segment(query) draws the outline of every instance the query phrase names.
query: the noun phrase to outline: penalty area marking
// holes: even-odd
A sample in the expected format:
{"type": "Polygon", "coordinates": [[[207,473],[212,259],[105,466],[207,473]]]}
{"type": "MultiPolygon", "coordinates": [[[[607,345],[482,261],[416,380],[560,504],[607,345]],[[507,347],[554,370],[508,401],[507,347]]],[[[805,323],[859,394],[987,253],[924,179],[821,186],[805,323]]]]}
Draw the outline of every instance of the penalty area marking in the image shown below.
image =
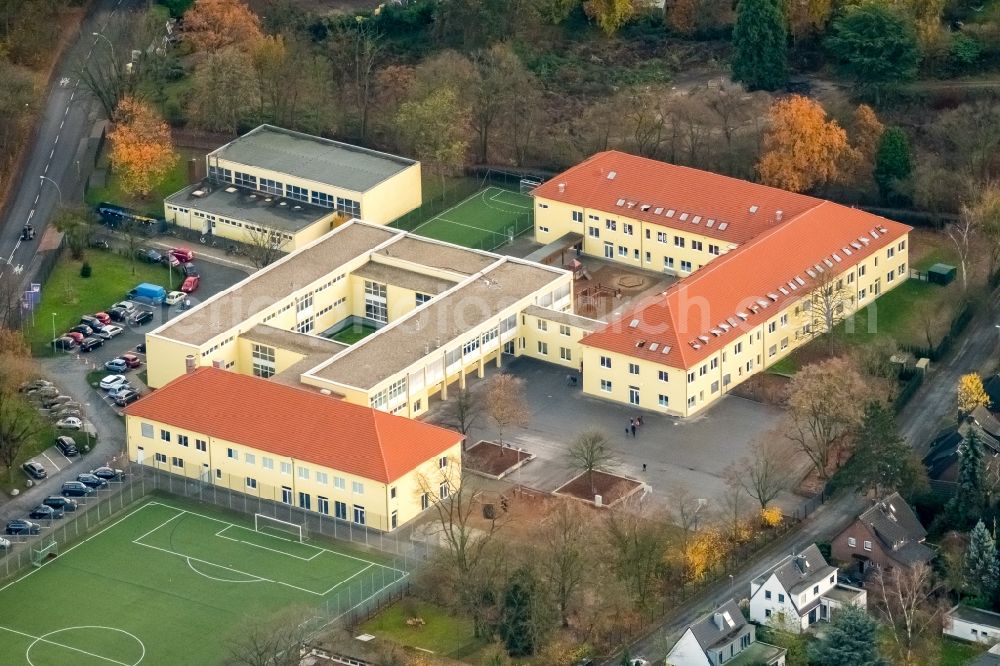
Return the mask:
{"type": "Polygon", "coordinates": [[[119,628],[96,625],[87,625],[85,626],[68,627],[48,632],[42,635],[38,636],[6,627],[0,626],[0,629],[32,640],[25,652],[25,658],[29,666],[35,666],[30,656],[31,650],[39,643],[55,646],[121,666],[135,666],[143,660],[146,652],[145,644],[132,633],[119,628]],[[141,653],[137,661],[131,663],[122,661],[91,652],[49,639],[50,636],[61,633],[81,629],[85,630],[96,629],[121,633],[133,639],[141,647],[141,653]]]}
{"type": "Polygon", "coordinates": [[[198,560],[200,563],[207,564],[214,567],[221,568],[245,575],[251,578],[250,580],[239,580],[229,579],[212,576],[198,569],[193,565],[191,557],[185,557],[186,561],[190,569],[197,574],[217,582],[236,583],[248,583],[273,582],[252,574],[248,574],[217,565],[198,560]]]}

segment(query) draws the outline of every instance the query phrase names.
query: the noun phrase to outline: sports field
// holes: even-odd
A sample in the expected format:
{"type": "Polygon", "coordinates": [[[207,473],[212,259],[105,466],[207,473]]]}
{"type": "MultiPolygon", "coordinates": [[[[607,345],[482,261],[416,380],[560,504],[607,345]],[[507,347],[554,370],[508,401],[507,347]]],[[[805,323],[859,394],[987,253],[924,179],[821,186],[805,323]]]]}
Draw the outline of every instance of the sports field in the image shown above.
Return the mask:
{"type": "Polygon", "coordinates": [[[327,622],[403,577],[407,573],[358,556],[301,541],[286,534],[254,530],[253,521],[238,525],[199,508],[188,510],[180,504],[153,501],[136,508],[101,531],[0,590],[0,664],[29,666],[171,664],[215,664],[223,661],[247,620],[263,620],[288,607],[303,609],[304,621],[327,622]]]}
{"type": "Polygon", "coordinates": [[[413,229],[413,233],[475,249],[492,250],[508,242],[511,233],[516,236],[532,227],[532,199],[527,195],[497,187],[491,186],[478,192],[413,229]]]}

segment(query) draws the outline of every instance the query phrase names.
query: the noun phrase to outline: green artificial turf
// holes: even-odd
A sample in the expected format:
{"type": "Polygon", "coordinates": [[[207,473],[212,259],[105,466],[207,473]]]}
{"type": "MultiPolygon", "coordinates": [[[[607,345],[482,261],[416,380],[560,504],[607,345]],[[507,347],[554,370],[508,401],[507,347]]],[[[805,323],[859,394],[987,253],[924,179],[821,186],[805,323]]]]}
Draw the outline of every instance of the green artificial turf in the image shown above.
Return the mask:
{"type": "Polygon", "coordinates": [[[279,530],[255,532],[253,523],[201,507],[186,510],[181,503],[150,501],[135,508],[86,540],[64,551],[41,567],[0,588],[0,607],[15,610],[0,618],[0,663],[7,665],[28,664],[64,665],[99,664],[212,664],[222,662],[248,620],[266,621],[291,608],[303,608],[305,619],[332,620],[404,576],[404,572],[307,541],[302,543],[279,530]]]}
{"type": "Polygon", "coordinates": [[[529,196],[492,186],[476,193],[449,209],[442,212],[415,228],[413,233],[475,249],[492,250],[507,242],[509,233],[512,228],[516,236],[532,228],[532,203],[529,196]]]}
{"type": "Polygon", "coordinates": [[[376,331],[376,328],[368,325],[360,324],[353,324],[333,335],[331,339],[337,342],[348,345],[352,345],[368,336],[376,331]]]}

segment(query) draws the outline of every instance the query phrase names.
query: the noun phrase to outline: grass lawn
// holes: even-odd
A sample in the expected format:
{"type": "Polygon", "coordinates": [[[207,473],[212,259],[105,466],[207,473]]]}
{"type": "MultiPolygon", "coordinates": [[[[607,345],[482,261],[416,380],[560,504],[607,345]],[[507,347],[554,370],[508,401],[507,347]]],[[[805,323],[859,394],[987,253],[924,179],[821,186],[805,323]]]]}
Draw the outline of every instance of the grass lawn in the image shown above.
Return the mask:
{"type": "Polygon", "coordinates": [[[470,618],[456,616],[439,606],[411,598],[407,598],[389,607],[361,626],[362,631],[403,645],[417,648],[445,656],[462,654],[467,655],[473,650],[486,644],[486,642],[475,638],[473,623],[470,618]],[[419,618],[423,620],[423,625],[412,626],[406,625],[406,619],[419,618]]]}
{"type": "Polygon", "coordinates": [[[123,299],[126,292],[140,282],[148,282],[168,286],[168,269],[161,265],[135,261],[135,275],[129,260],[121,255],[101,250],[88,250],[85,259],[92,267],[91,278],[80,278],[81,262],[73,260],[65,253],[42,288],[41,301],[35,312],[35,326],[27,329],[27,337],[34,355],[50,354],[53,334],[53,312],[55,329],[57,336],[79,323],[79,316],[105,310],[115,302],[123,299]]]}
{"type": "Polygon", "coordinates": [[[183,149],[178,149],[178,159],[173,167],[155,187],[148,197],[141,199],[128,196],[122,192],[119,179],[109,166],[106,152],[99,158],[98,168],[107,169],[107,177],[104,187],[89,187],[84,200],[92,206],[105,201],[134,209],[144,214],[157,217],[163,217],[163,198],[187,186],[187,160],[192,157],[205,157],[202,152],[183,149]]]}
{"type": "Polygon", "coordinates": [[[768,367],[768,371],[778,374],[787,375],[794,375],[800,368],[800,364],[796,357],[794,351],[768,367]]]}
{"type": "Polygon", "coordinates": [[[87,540],[61,552],[55,559],[0,589],[0,605],[18,610],[0,620],[0,663],[61,665],[110,663],[125,664],[213,664],[225,661],[229,643],[244,638],[243,624],[250,618],[266,623],[281,613],[295,613],[291,620],[331,620],[405,574],[355,553],[347,554],[339,543],[334,551],[318,541],[301,542],[284,534],[255,531],[252,521],[191,503],[166,500],[140,503],[87,540]]]}
{"type": "Polygon", "coordinates": [[[378,330],[375,327],[362,324],[354,324],[333,335],[330,339],[348,345],[352,345],[378,330]]]}
{"type": "Polygon", "coordinates": [[[414,233],[476,249],[491,250],[504,244],[507,240],[506,234],[512,229],[515,236],[531,228],[532,222],[532,204],[529,196],[490,185],[450,208],[439,213],[414,229],[414,233]]]}
{"type": "Polygon", "coordinates": [[[865,344],[877,336],[890,336],[900,344],[927,344],[918,306],[926,302],[942,306],[936,310],[945,313],[945,324],[951,315],[946,306],[948,301],[952,299],[956,283],[946,287],[911,279],[881,296],[867,307],[848,318],[838,326],[835,332],[838,339],[851,346],[865,344]]]}
{"type": "MultiPolygon", "coordinates": [[[[24,447],[19,454],[14,464],[12,474],[10,470],[0,468],[0,490],[9,495],[14,488],[23,490],[28,477],[20,468],[23,463],[52,445],[57,434],[56,430],[52,424],[43,418],[43,428],[32,437],[31,442],[24,447]]],[[[43,459],[42,463],[48,469],[49,467],[43,459]]],[[[50,473],[56,470],[49,469],[50,473]]]]}
{"type": "Polygon", "coordinates": [[[985,646],[944,638],[941,644],[941,650],[939,662],[940,666],[964,666],[968,664],[977,656],[986,650],[985,646]]]}

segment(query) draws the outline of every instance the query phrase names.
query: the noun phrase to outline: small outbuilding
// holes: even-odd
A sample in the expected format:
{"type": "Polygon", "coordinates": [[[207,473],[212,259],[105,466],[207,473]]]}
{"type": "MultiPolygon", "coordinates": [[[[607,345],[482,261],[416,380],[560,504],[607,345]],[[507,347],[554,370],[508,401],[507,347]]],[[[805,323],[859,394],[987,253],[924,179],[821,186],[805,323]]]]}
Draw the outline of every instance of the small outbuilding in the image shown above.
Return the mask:
{"type": "Polygon", "coordinates": [[[1000,642],[1000,614],[964,605],[957,605],[945,613],[943,631],[944,635],[963,640],[994,645],[1000,642]]]}
{"type": "Polygon", "coordinates": [[[950,284],[956,277],[957,271],[957,267],[941,263],[936,263],[928,269],[928,281],[935,284],[944,285],[950,284]]]}

